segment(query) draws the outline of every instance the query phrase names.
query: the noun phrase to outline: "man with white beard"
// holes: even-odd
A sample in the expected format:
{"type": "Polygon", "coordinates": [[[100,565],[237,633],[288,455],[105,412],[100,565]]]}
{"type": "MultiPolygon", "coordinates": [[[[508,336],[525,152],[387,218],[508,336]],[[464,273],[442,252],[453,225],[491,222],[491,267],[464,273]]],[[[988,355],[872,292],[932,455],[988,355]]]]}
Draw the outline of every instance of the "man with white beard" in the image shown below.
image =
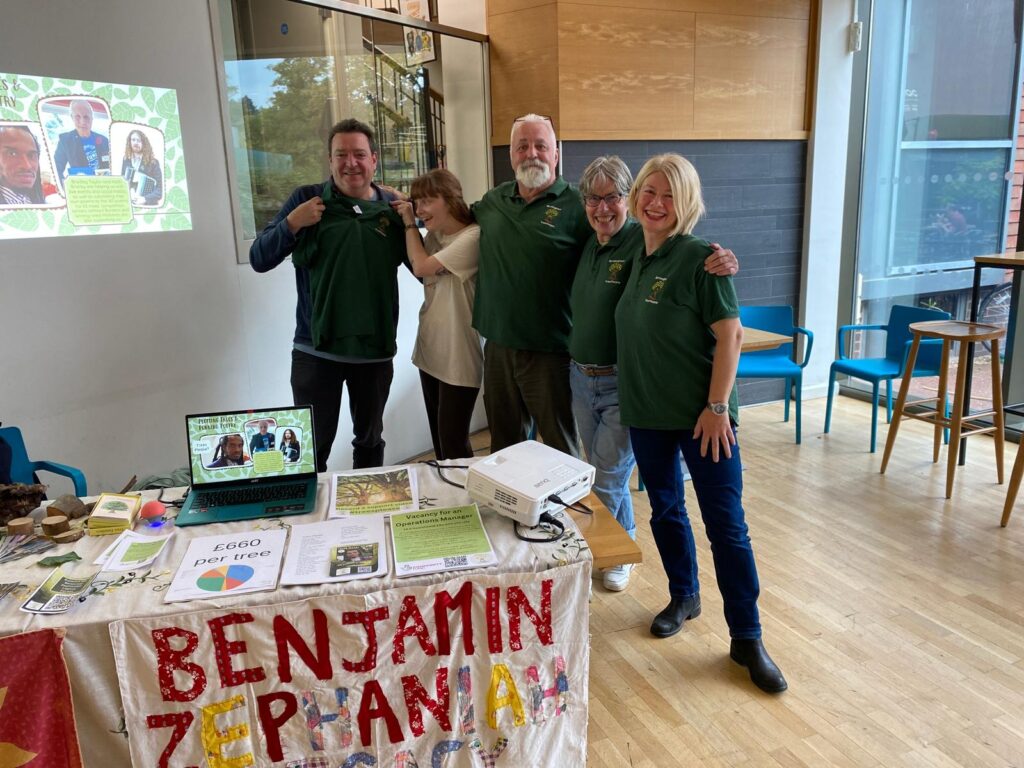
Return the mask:
{"type": "Polygon", "coordinates": [[[580,254],[591,232],[578,190],[557,175],[558,149],[551,118],[530,113],[513,121],[509,157],[517,179],[490,190],[472,209],[481,230],[478,280],[472,324],[486,340],[484,352],[484,396],[493,452],[526,439],[533,423],[545,444],[578,457],[578,441],[569,382],[568,336],[571,325],[569,296],[580,254]]]}

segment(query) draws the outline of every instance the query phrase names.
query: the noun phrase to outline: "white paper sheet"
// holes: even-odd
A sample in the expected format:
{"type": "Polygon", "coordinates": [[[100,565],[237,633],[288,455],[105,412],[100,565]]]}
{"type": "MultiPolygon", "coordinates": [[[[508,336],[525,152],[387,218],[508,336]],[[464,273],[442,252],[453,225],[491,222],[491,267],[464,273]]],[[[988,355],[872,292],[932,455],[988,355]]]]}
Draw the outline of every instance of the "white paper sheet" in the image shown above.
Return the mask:
{"type": "Polygon", "coordinates": [[[271,590],[276,587],[287,536],[286,530],[252,531],[192,539],[167,592],[165,602],[172,602],[230,596],[259,591],[271,590]]]}
{"type": "Polygon", "coordinates": [[[368,515],[293,526],[281,578],[281,585],[313,584],[354,580],[385,575],[388,571],[385,522],[382,515],[368,515]]]}

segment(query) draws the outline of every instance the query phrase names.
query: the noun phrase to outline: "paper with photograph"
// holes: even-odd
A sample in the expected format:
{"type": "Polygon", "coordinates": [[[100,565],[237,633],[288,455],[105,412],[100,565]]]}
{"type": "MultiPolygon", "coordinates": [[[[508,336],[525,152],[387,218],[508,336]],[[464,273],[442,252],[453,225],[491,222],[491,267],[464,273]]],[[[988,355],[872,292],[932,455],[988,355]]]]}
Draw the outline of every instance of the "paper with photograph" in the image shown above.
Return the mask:
{"type": "Polygon", "coordinates": [[[281,585],[313,584],[354,580],[386,575],[388,570],[384,516],[370,515],[356,518],[333,519],[321,522],[293,526],[281,578],[281,585]]]}
{"type": "Polygon", "coordinates": [[[431,509],[391,515],[391,526],[395,572],[398,577],[497,565],[497,559],[481,520],[477,504],[459,507],[431,509]]]}
{"type": "Polygon", "coordinates": [[[409,466],[405,465],[372,470],[357,470],[334,474],[332,478],[332,503],[329,509],[329,518],[411,511],[419,508],[416,472],[409,466]]]}

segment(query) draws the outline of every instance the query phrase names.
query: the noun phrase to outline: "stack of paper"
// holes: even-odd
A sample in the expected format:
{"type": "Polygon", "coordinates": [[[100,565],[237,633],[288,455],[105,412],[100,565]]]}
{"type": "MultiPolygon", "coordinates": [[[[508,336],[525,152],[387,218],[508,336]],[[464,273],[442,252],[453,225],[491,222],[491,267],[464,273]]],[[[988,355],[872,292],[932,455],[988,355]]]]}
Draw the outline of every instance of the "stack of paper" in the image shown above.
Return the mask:
{"type": "Polygon", "coordinates": [[[132,527],[141,505],[141,496],[105,493],[100,495],[87,522],[87,528],[89,535],[95,536],[119,534],[132,527]]]}

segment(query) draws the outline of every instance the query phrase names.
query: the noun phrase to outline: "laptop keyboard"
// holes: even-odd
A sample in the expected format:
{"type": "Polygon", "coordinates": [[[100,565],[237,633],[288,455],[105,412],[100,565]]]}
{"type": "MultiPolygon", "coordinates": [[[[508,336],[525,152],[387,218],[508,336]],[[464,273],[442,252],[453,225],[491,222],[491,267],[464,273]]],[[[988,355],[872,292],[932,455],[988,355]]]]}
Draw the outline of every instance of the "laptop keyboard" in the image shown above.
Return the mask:
{"type": "Polygon", "coordinates": [[[292,483],[269,486],[256,486],[220,491],[210,491],[197,494],[193,507],[205,509],[220,506],[235,506],[244,504],[303,499],[306,493],[307,483],[292,483]]]}

